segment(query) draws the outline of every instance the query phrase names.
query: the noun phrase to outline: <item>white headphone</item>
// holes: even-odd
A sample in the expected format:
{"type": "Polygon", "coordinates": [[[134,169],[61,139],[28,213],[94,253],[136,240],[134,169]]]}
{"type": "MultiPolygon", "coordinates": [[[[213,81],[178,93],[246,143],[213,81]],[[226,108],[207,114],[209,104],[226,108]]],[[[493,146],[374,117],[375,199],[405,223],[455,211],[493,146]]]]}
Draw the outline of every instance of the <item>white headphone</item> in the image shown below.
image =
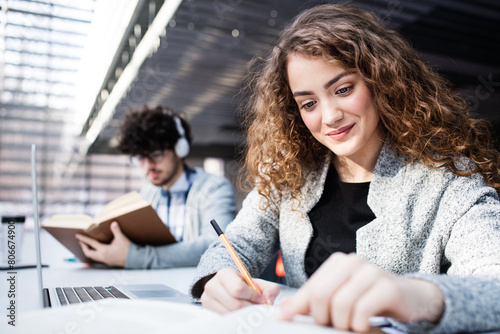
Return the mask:
{"type": "Polygon", "coordinates": [[[185,136],[185,131],[182,125],[180,118],[176,115],[172,115],[173,118],[175,122],[177,131],[178,132],[180,136],[176,143],[174,147],[174,151],[176,155],[182,159],[186,157],[189,154],[190,148],[189,142],[185,136]]]}
{"type": "Polygon", "coordinates": [[[162,108],[163,114],[167,115],[173,118],[175,123],[177,132],[180,136],[174,146],[174,153],[183,160],[189,154],[190,150],[190,145],[185,135],[185,131],[182,125],[181,118],[168,109],[162,108]]]}

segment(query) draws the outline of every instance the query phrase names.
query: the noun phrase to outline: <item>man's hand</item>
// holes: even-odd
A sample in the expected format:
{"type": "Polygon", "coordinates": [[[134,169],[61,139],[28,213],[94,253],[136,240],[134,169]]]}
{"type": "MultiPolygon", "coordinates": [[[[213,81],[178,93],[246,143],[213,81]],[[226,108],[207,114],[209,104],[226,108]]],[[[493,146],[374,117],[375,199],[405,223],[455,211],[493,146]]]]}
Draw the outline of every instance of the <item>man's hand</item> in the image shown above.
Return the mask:
{"type": "Polygon", "coordinates": [[[110,227],[113,235],[113,238],[110,244],[104,244],[92,238],[79,234],[75,235],[79,242],[85,255],[85,256],[97,262],[101,262],[110,266],[121,267],[125,267],[128,252],[131,242],[122,232],[117,222],[116,221],[111,223],[110,227]]]}
{"type": "Polygon", "coordinates": [[[358,332],[367,332],[371,326],[369,320],[371,316],[386,316],[407,323],[423,320],[434,323],[438,323],[444,311],[444,298],[438,287],[427,281],[397,276],[381,269],[354,254],[335,253],[318,269],[295,295],[283,301],[281,307],[282,320],[290,320],[297,314],[311,315],[318,324],[329,325],[342,330],[352,330],[358,332]]]}

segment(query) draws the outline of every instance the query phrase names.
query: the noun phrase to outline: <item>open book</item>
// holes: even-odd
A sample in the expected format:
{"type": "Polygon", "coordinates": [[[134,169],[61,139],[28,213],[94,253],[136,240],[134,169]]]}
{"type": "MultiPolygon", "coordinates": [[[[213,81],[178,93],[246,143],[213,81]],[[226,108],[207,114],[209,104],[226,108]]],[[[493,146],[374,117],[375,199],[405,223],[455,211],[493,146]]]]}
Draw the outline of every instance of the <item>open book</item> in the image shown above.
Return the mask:
{"type": "Polygon", "coordinates": [[[116,221],[118,222],[123,233],[133,242],[140,245],[163,245],[177,242],[173,236],[152,207],[138,192],[130,192],[110,202],[93,218],[89,216],[80,214],[70,215],[67,214],[55,215],[41,225],[46,230],[74,254],[83,262],[93,262],[85,256],[75,236],[77,232],[91,237],[104,243],[110,243],[113,237],[110,227],[111,222],[116,221]]]}
{"type": "MultiPolygon", "coordinates": [[[[212,334],[246,333],[251,334],[276,334],[280,333],[295,334],[344,334],[351,333],[316,324],[311,316],[296,316],[293,321],[289,322],[282,321],[277,318],[278,306],[255,305],[222,315],[203,308],[198,305],[156,301],[152,300],[119,300],[107,299],[91,303],[75,304],[58,308],[53,308],[33,311],[22,314],[23,321],[19,321],[18,333],[61,333],[66,331],[69,323],[81,333],[103,334],[114,333],[129,334],[144,333],[163,334],[161,333],[191,334],[195,333],[212,334]]],[[[368,334],[386,334],[383,330],[375,325],[368,334]]],[[[405,334],[391,327],[391,334],[405,334]]]]}

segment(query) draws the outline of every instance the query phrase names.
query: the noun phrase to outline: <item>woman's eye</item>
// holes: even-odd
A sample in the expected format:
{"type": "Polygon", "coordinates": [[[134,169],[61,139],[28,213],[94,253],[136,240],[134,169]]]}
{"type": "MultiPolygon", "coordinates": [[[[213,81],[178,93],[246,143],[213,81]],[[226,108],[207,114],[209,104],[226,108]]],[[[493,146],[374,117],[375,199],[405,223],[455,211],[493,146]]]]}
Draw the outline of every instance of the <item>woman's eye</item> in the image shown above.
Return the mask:
{"type": "Polygon", "coordinates": [[[301,108],[304,109],[308,109],[312,108],[315,104],[317,102],[312,101],[310,102],[309,102],[305,104],[303,104],[301,108]]]}
{"type": "Polygon", "coordinates": [[[349,86],[351,87],[346,87],[342,88],[337,91],[338,94],[344,94],[348,93],[351,89],[353,87],[349,86]]]}

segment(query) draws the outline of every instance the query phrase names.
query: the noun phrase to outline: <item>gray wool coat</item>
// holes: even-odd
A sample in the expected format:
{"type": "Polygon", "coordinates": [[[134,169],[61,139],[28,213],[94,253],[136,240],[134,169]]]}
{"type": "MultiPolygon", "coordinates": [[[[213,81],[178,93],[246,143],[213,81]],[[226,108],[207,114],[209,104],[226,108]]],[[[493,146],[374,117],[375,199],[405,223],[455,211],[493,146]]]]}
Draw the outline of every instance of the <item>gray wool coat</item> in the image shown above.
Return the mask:
{"type": "MultiPolygon", "coordinates": [[[[377,218],[357,231],[356,251],[359,256],[392,273],[425,279],[434,283],[442,290],[445,298],[445,312],[440,322],[436,325],[423,322],[408,324],[393,321],[393,325],[407,332],[453,333],[463,331],[500,330],[500,200],[495,190],[487,185],[479,173],[469,177],[458,176],[445,169],[430,169],[419,163],[406,164],[393,153],[388,143],[383,148],[378,159],[368,193],[368,204],[377,218]]],[[[313,260],[304,258],[313,233],[312,225],[307,214],[319,200],[322,194],[329,163],[327,158],[322,169],[307,175],[298,202],[286,197],[262,211],[262,197],[254,190],[247,196],[237,217],[228,227],[225,233],[252,276],[259,276],[276,252],[281,248],[287,283],[293,287],[299,287],[306,282],[305,262],[313,260]]],[[[221,242],[215,241],[202,256],[192,288],[192,295],[198,298],[202,291],[197,283],[200,279],[227,267],[236,268],[221,242]]]]}

